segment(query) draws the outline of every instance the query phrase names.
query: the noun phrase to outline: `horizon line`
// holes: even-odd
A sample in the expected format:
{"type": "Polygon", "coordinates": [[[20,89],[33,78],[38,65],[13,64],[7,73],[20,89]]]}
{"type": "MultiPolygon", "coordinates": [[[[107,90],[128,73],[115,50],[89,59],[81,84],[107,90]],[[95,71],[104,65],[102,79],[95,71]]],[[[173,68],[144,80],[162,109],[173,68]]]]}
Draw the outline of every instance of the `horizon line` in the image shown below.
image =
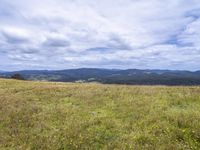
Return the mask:
{"type": "Polygon", "coordinates": [[[93,67],[95,68],[91,67],[81,67],[79,68],[70,68],[66,69],[68,68],[64,69],[30,69],[14,70],[12,71],[0,70],[0,72],[13,72],[28,71],[59,71],[70,70],[74,70],[87,69],[91,69],[106,70],[119,70],[123,71],[128,70],[142,70],[140,71],[145,70],[149,70],[149,71],[153,70],[168,71],[183,71],[192,72],[196,72],[200,71],[200,70],[195,70],[179,69],[146,69],[130,68],[122,69],[118,68],[120,69],[112,68],[97,68],[93,67]]]}

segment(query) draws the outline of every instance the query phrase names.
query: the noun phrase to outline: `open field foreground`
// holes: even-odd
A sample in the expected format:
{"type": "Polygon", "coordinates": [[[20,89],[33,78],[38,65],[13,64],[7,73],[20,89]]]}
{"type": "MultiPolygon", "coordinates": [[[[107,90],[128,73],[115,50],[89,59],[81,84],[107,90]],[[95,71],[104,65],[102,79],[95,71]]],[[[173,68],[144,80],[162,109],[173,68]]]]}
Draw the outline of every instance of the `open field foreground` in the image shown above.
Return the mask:
{"type": "Polygon", "coordinates": [[[121,150],[125,149],[148,150],[174,150],[178,149],[183,150],[187,150],[191,149],[200,150],[200,87],[176,87],[154,86],[130,86],[112,85],[90,84],[56,83],[20,81],[0,79],[0,150],[57,150],[90,149],[94,150],[103,149],[108,150],[117,149],[121,150]]]}

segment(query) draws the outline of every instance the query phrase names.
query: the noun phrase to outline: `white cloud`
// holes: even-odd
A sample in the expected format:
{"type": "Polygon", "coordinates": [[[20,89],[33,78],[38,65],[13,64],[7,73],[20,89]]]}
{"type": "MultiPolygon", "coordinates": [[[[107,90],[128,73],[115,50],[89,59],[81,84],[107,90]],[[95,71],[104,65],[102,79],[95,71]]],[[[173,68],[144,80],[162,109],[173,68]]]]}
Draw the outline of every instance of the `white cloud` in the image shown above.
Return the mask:
{"type": "Polygon", "coordinates": [[[183,33],[179,35],[179,40],[182,44],[186,44],[187,46],[187,44],[192,45],[195,47],[199,47],[200,49],[200,19],[198,19],[193,22],[189,24],[188,25],[185,30],[186,31],[182,32],[183,33]]]}
{"type": "MultiPolygon", "coordinates": [[[[198,60],[200,52],[199,48],[200,38],[200,23],[199,19],[200,15],[200,5],[199,0],[192,0],[188,1],[182,0],[167,0],[163,1],[157,0],[103,0],[99,1],[95,0],[29,0],[17,0],[13,1],[9,0],[0,0],[0,53],[4,59],[0,60],[3,65],[7,63],[14,64],[25,61],[27,65],[18,65],[18,68],[27,69],[36,68],[40,69],[40,64],[46,65],[48,69],[54,69],[71,68],[75,66],[79,67],[105,67],[136,68],[185,69],[190,69],[192,70],[199,69],[200,65],[198,60]],[[193,66],[189,66],[190,62],[193,66]],[[31,66],[31,68],[26,67],[31,66]]],[[[5,66],[4,69],[10,69],[5,66]]]]}

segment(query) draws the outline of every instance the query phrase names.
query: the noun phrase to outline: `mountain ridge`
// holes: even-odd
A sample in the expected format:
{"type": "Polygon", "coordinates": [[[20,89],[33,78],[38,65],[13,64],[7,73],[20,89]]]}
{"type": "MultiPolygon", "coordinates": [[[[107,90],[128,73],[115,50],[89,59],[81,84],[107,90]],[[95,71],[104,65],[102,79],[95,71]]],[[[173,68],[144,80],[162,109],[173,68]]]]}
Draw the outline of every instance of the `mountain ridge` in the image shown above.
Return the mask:
{"type": "Polygon", "coordinates": [[[97,82],[109,84],[119,84],[142,85],[200,85],[200,71],[175,70],[149,69],[114,69],[92,68],[80,68],[78,69],[53,70],[26,70],[18,71],[4,72],[0,72],[0,76],[6,78],[10,78],[15,74],[19,74],[23,76],[26,80],[41,80],[64,82],[97,82]]]}

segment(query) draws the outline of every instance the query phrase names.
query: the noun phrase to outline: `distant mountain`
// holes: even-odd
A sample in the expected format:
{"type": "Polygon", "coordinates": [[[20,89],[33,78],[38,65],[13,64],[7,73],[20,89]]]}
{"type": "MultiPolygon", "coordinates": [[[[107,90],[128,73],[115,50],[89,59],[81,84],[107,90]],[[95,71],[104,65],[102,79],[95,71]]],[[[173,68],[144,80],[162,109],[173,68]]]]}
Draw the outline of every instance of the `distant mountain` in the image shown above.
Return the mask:
{"type": "Polygon", "coordinates": [[[141,85],[200,85],[200,71],[193,72],[189,71],[166,70],[146,70],[130,69],[126,70],[106,69],[86,68],[82,68],[80,69],[57,70],[56,71],[46,70],[28,70],[9,72],[0,72],[0,76],[5,78],[9,78],[13,75],[15,74],[19,74],[23,76],[26,80],[41,80],[65,82],[97,82],[109,84],[118,84],[141,85]]]}

